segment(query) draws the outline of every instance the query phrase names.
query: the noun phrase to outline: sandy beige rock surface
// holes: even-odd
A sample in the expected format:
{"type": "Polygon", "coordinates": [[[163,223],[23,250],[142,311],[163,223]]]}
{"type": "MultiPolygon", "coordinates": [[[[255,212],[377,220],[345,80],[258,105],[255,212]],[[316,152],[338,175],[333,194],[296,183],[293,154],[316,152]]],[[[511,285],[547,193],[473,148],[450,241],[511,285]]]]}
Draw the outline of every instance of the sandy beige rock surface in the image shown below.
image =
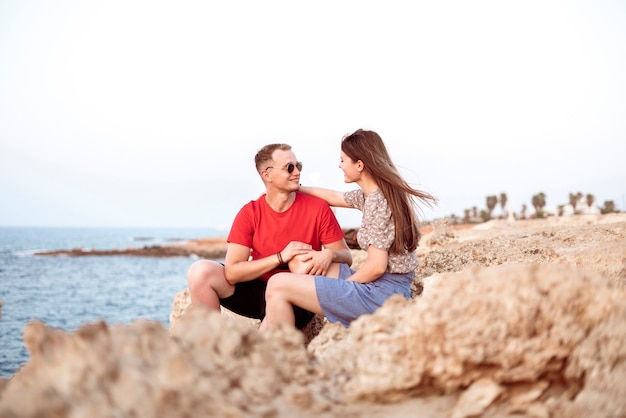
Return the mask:
{"type": "MultiPolygon", "coordinates": [[[[425,237],[419,251],[421,264],[416,273],[413,301],[393,298],[374,314],[361,317],[348,328],[335,324],[322,324],[309,342],[301,332],[285,327],[260,335],[253,324],[186,304],[183,290],[174,300],[170,330],[156,322],[138,321],[128,325],[87,324],[75,332],[52,329],[39,322],[28,324],[23,337],[31,356],[27,364],[0,387],[0,417],[56,416],[97,416],[342,417],[602,417],[626,417],[626,214],[514,222],[496,221],[461,230],[439,224],[425,237]]],[[[354,251],[357,268],[364,254],[354,251]]]]}

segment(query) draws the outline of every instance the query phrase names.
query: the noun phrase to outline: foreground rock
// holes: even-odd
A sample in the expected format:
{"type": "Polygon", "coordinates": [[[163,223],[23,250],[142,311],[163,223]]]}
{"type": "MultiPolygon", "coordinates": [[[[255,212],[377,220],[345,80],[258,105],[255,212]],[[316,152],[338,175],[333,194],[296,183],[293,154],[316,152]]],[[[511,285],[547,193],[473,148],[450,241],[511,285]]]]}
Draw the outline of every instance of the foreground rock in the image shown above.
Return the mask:
{"type": "Polygon", "coordinates": [[[395,297],[373,315],[361,317],[348,330],[339,325],[327,325],[305,350],[302,334],[287,327],[262,336],[254,328],[214,312],[198,308],[189,309],[172,330],[172,337],[161,323],[138,321],[128,326],[91,323],[74,332],[57,331],[36,321],[25,328],[24,341],[32,357],[5,387],[0,399],[0,417],[63,416],[303,416],[403,416],[401,412],[410,405],[415,413],[430,411],[430,416],[532,416],[605,417],[626,415],[626,293],[603,280],[583,275],[573,266],[545,265],[510,265],[448,273],[426,288],[422,296],[409,302],[395,297]]]}
{"type": "Polygon", "coordinates": [[[536,266],[509,265],[491,268],[479,268],[443,275],[440,280],[427,287],[421,298],[408,303],[400,298],[389,302],[371,317],[359,319],[348,331],[328,325],[308,347],[322,365],[333,366],[328,372],[346,401],[366,400],[385,403],[418,396],[459,394],[451,416],[471,416],[485,411],[492,404],[491,411],[497,415],[533,411],[541,416],[623,416],[626,412],[626,316],[626,294],[603,281],[590,278],[572,267],[554,265],[536,266]],[[478,399],[487,401],[478,411],[473,410],[478,399]]]}
{"type": "Polygon", "coordinates": [[[137,321],[129,325],[89,324],[74,332],[51,329],[38,322],[27,325],[23,338],[32,358],[0,390],[0,417],[71,416],[100,416],[367,417],[613,417],[626,416],[626,221],[622,218],[597,218],[593,223],[569,224],[532,223],[509,226],[493,222],[483,230],[468,230],[466,234],[433,231],[420,255],[423,262],[417,282],[424,290],[410,302],[394,297],[374,314],[361,317],[348,328],[328,323],[307,345],[302,333],[285,327],[261,335],[248,323],[196,307],[185,307],[169,330],[158,322],[137,321]]]}

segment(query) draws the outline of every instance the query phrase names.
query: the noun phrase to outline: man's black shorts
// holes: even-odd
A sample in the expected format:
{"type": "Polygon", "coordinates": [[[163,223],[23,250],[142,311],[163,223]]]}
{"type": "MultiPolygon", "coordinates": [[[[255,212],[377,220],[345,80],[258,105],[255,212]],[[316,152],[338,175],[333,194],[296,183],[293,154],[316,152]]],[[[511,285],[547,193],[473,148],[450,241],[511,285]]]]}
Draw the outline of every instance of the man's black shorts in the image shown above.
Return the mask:
{"type": "MultiPolygon", "coordinates": [[[[253,279],[255,280],[235,284],[235,291],[233,295],[226,298],[220,299],[220,304],[231,311],[243,316],[262,320],[265,316],[266,305],[265,300],[265,293],[267,285],[267,281],[260,279],[253,279]]],[[[294,313],[296,321],[296,326],[299,330],[303,328],[314,318],[314,313],[308,311],[294,305],[294,313]]]]}

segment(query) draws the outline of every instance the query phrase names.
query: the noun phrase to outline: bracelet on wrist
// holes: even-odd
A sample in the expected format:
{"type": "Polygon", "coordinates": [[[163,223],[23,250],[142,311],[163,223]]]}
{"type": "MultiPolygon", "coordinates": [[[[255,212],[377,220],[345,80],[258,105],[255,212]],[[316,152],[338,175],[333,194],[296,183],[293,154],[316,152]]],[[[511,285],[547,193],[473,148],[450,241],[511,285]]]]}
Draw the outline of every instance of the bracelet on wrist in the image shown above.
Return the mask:
{"type": "Polygon", "coordinates": [[[279,265],[285,264],[284,263],[282,256],[280,252],[279,253],[278,251],[277,256],[279,263],[279,265]]]}

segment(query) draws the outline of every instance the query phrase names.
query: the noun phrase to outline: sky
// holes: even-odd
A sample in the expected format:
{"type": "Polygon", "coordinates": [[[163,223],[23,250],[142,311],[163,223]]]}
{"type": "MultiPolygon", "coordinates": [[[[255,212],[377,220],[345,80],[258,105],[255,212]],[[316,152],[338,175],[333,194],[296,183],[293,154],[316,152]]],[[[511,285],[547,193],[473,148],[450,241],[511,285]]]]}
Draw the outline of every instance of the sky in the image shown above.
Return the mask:
{"type": "MultiPolygon", "coordinates": [[[[0,226],[130,226],[228,228],[238,210],[265,190],[252,162],[258,149],[270,142],[287,142],[303,163],[302,184],[344,190],[358,188],[357,184],[345,184],[339,166],[341,137],[359,128],[375,130],[382,136],[399,171],[410,184],[439,198],[436,208],[422,207],[422,220],[427,221],[486,207],[486,196],[507,193],[509,209],[519,212],[539,192],[545,193],[548,208],[568,203],[569,192],[593,193],[599,206],[611,199],[623,211],[626,189],[626,3],[622,1],[327,1],[307,2],[281,1],[58,1],[0,0],[0,226]]],[[[360,211],[340,208],[336,214],[343,227],[359,226],[360,211]]]]}

